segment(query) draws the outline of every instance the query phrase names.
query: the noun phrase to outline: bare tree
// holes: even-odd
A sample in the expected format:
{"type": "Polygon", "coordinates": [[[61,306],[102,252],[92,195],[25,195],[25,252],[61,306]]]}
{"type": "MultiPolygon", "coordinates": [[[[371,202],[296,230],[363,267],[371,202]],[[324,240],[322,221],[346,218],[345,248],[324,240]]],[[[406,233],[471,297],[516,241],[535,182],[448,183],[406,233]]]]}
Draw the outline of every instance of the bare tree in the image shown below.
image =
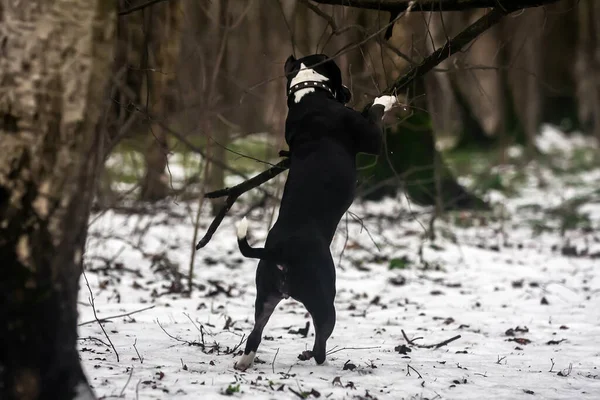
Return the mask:
{"type": "Polygon", "coordinates": [[[23,3],[5,0],[0,3],[0,258],[0,391],[1,399],[94,399],[81,366],[76,348],[77,330],[77,295],[90,206],[96,179],[102,160],[102,131],[99,125],[103,118],[104,94],[112,61],[117,7],[112,0],[30,0],[23,3]]]}

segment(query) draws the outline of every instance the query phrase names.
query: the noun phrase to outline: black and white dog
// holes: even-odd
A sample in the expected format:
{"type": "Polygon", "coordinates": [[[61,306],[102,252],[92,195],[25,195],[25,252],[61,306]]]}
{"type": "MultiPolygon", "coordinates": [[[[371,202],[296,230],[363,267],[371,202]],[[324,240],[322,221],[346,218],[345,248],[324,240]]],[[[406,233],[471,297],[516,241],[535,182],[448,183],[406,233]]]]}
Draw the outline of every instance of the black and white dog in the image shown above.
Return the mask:
{"type": "Polygon", "coordinates": [[[365,115],[343,105],[350,100],[350,91],[343,85],[340,70],[333,60],[319,54],[305,57],[297,60],[291,55],[285,63],[285,73],[287,77],[288,112],[285,135],[290,151],[291,163],[281,202],[278,219],[268,235],[264,248],[251,248],[246,239],[248,222],[245,218],[238,224],[238,243],[243,256],[260,259],[256,275],[257,295],[255,305],[255,325],[248,338],[243,356],[235,364],[236,369],[244,371],[252,364],[265,326],[281,299],[291,297],[304,305],[312,317],[315,330],[315,339],[312,351],[305,351],[298,358],[305,360],[314,357],[319,365],[326,359],[326,342],[333,330],[336,320],[334,301],[336,293],[336,272],[330,249],[330,245],[339,222],[353,201],[357,179],[355,158],[358,152],[378,154],[382,146],[382,116],[397,102],[394,96],[377,97],[365,115]]]}

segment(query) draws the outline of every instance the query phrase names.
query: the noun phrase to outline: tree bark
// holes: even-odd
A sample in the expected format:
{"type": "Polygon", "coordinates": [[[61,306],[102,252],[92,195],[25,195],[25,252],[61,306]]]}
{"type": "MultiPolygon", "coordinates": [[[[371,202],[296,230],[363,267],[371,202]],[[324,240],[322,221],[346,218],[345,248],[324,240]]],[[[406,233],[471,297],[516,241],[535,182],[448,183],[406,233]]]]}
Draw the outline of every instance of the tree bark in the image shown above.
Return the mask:
{"type": "Polygon", "coordinates": [[[96,177],[102,161],[102,136],[98,126],[105,104],[104,94],[112,60],[117,4],[106,0],[33,0],[17,3],[5,0],[0,3],[0,166],[0,322],[0,399],[94,399],[81,366],[77,351],[77,296],[90,206],[96,177]]]}
{"type": "MultiPolygon", "coordinates": [[[[142,90],[141,100],[146,105],[148,114],[163,119],[171,111],[172,97],[169,92],[176,74],[175,70],[179,55],[181,44],[180,26],[182,15],[179,2],[172,1],[158,5],[147,11],[145,30],[149,32],[150,38],[147,51],[147,65],[141,68],[147,68],[145,75],[145,94],[142,90]]],[[[169,178],[165,172],[168,152],[167,133],[159,124],[149,123],[146,141],[146,148],[144,152],[146,172],[141,187],[141,199],[147,201],[157,201],[165,198],[169,192],[169,178]]]]}

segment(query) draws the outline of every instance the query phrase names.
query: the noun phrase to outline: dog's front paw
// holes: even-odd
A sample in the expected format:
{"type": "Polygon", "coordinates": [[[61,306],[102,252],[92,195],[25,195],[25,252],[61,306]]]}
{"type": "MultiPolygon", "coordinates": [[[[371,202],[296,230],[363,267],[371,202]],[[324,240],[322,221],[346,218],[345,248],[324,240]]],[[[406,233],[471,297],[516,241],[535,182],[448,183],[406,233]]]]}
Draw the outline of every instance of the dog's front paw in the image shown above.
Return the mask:
{"type": "Polygon", "coordinates": [[[249,352],[251,353],[242,355],[238,361],[234,363],[234,369],[241,371],[245,371],[250,367],[254,360],[255,354],[255,352],[249,352]]]}
{"type": "Polygon", "coordinates": [[[313,352],[308,350],[304,350],[301,354],[298,355],[298,359],[302,361],[306,361],[311,359],[313,356],[313,352]]]}
{"type": "Polygon", "coordinates": [[[389,111],[392,107],[398,103],[397,98],[394,96],[386,95],[375,98],[373,105],[382,105],[384,108],[384,112],[385,112],[389,111]]]}

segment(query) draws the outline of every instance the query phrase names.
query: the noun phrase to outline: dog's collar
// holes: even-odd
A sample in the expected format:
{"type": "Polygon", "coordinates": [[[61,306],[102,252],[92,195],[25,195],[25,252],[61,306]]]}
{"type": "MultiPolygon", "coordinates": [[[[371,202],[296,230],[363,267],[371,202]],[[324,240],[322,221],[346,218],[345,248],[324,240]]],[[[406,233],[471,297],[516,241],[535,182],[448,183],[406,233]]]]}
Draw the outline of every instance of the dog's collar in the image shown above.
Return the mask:
{"type": "Polygon", "coordinates": [[[323,83],[318,81],[306,81],[297,84],[291,87],[288,92],[288,97],[300,90],[310,88],[314,88],[326,90],[328,92],[334,97],[335,97],[335,95],[333,91],[330,87],[323,83]]]}

